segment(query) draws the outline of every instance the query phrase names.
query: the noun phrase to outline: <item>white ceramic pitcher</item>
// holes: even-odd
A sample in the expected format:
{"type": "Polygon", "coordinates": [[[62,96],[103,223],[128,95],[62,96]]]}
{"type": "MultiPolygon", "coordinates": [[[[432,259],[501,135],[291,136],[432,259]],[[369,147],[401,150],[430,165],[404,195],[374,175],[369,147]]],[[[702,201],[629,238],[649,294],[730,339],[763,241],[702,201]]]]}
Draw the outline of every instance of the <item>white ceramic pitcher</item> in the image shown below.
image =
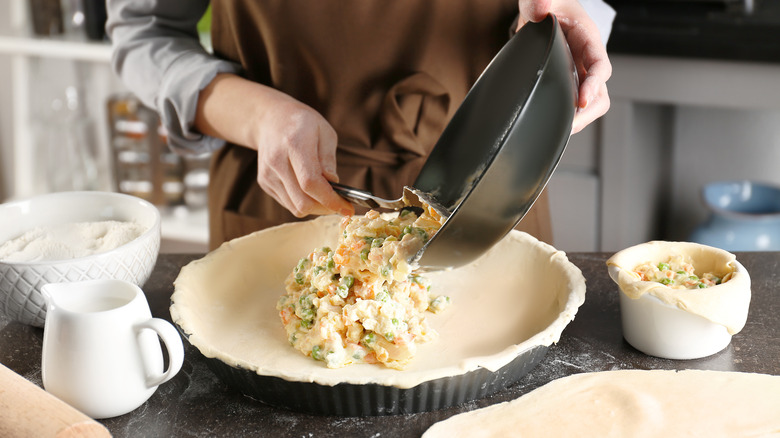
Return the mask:
{"type": "Polygon", "coordinates": [[[159,385],[174,377],[182,366],[184,354],[181,338],[175,328],[167,321],[152,317],[146,297],[137,285],[121,280],[93,280],[79,282],[46,284],[42,289],[47,308],[44,330],[42,362],[42,377],[44,389],[93,418],[109,418],[130,412],[148,400],[159,385]],[[166,347],[169,359],[168,369],[164,370],[164,361],[158,335],[166,347]]]}

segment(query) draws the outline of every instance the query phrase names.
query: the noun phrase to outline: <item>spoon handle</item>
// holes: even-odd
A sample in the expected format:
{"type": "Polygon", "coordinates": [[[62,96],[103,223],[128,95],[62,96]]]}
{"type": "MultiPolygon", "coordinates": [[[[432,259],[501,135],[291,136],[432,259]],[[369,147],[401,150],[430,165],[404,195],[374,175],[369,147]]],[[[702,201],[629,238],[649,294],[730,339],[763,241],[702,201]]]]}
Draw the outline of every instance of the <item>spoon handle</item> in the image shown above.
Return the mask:
{"type": "Polygon", "coordinates": [[[331,185],[336,193],[348,200],[354,204],[370,208],[383,208],[396,210],[405,206],[403,199],[393,200],[389,200],[375,196],[368,192],[338,183],[330,182],[331,185]]]}

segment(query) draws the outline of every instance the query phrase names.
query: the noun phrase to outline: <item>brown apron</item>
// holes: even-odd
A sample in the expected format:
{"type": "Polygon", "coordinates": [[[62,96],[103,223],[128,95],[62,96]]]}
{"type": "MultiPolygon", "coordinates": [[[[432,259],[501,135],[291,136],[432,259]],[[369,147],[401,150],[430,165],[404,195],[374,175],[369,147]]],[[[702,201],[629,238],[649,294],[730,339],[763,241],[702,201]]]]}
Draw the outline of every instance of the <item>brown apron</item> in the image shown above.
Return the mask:
{"type": "MultiPolygon", "coordinates": [[[[316,0],[220,0],[212,2],[212,42],[216,55],[242,64],[246,78],[278,89],[311,106],[326,118],[338,134],[337,171],[342,183],[368,190],[379,196],[392,199],[400,197],[403,186],[412,184],[439,136],[478,76],[507,40],[510,27],[517,14],[517,0],[316,0]]],[[[264,192],[257,183],[257,153],[247,148],[229,144],[215,154],[212,164],[209,198],[211,248],[231,239],[277,224],[299,220],[264,192]]],[[[518,227],[547,242],[552,242],[548,200],[544,194],[518,227]]]]}

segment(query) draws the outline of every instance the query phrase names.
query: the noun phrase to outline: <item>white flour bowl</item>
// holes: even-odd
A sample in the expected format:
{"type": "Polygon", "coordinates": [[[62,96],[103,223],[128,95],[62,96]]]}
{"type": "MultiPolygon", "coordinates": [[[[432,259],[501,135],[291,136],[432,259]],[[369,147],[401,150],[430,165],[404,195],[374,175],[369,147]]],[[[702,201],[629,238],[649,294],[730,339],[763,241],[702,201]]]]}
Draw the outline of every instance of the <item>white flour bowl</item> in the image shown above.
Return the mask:
{"type": "Polygon", "coordinates": [[[0,244],[13,239],[34,228],[84,222],[112,221],[135,222],[144,229],[140,236],[129,242],[108,251],[76,258],[50,261],[16,262],[0,260],[0,312],[12,320],[39,327],[43,326],[46,313],[45,304],[40,291],[43,284],[100,279],[120,279],[142,286],[149,277],[156,261],[160,245],[160,214],[155,206],[139,198],[118,193],[93,191],[89,192],[63,192],[43,195],[24,200],[0,204],[0,244]]]}

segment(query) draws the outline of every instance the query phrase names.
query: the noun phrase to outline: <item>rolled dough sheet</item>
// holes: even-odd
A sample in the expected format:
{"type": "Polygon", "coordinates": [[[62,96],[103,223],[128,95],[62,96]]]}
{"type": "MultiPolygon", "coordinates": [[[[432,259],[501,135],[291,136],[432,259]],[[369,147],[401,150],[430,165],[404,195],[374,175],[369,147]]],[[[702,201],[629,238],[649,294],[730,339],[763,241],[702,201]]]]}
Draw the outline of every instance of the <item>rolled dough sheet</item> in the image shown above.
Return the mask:
{"type": "Polygon", "coordinates": [[[434,425],[424,434],[424,438],[447,437],[496,437],[503,436],[526,437],[678,437],[686,436],[709,437],[780,437],[780,376],[747,373],[691,370],[677,372],[666,370],[624,370],[580,374],[558,379],[523,396],[516,400],[457,415],[434,425]]]}

